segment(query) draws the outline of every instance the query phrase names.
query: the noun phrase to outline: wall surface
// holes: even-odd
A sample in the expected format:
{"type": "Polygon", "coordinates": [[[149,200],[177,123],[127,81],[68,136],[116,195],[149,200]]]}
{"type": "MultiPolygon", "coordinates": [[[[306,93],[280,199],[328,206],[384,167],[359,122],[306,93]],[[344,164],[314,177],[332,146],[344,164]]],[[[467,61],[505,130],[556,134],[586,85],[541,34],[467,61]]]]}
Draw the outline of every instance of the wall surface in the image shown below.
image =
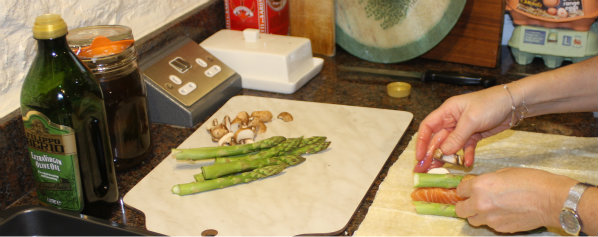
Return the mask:
{"type": "Polygon", "coordinates": [[[77,0],[2,0],[0,4],[0,58],[0,119],[19,108],[19,100],[22,83],[37,50],[37,46],[31,31],[35,18],[39,15],[47,13],[54,13],[62,15],[67,24],[69,29],[85,26],[95,25],[118,24],[132,27],[134,38],[139,39],[189,11],[202,5],[209,0],[87,0],[83,1],[77,0]]]}

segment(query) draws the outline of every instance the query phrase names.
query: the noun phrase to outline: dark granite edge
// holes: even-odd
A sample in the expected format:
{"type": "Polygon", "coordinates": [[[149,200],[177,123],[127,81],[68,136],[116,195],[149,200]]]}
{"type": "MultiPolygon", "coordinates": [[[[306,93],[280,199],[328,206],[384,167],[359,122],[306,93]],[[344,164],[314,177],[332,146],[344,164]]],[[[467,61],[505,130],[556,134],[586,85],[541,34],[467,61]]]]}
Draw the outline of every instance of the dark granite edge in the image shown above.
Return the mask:
{"type": "Polygon", "coordinates": [[[19,115],[20,117],[20,107],[9,113],[3,117],[0,118],[0,126],[3,126],[12,120],[16,119],[19,115]]]}

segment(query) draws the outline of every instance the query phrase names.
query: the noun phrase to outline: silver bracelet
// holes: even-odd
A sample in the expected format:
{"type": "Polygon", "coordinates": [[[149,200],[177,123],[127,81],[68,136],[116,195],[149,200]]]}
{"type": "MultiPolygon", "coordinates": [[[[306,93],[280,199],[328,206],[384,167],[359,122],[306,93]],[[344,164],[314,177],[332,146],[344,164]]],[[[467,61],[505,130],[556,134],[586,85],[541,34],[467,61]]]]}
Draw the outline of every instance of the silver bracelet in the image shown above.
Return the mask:
{"type": "Polygon", "coordinates": [[[523,97],[522,98],[521,106],[516,106],[515,103],[514,99],[511,92],[506,84],[503,84],[503,88],[506,90],[510,97],[512,103],[511,108],[512,112],[511,117],[509,124],[510,127],[514,127],[518,125],[526,116],[529,112],[527,106],[523,97]]]}

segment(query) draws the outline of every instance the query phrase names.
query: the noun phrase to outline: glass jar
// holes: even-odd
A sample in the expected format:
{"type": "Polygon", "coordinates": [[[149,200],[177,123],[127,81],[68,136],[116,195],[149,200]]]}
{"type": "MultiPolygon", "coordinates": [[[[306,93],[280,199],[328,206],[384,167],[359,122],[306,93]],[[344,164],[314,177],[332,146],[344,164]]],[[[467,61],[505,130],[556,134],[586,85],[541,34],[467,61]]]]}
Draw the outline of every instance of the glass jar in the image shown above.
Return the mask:
{"type": "Polygon", "coordinates": [[[102,25],[78,28],[70,31],[67,37],[69,45],[78,57],[92,72],[100,84],[104,95],[104,100],[109,128],[110,140],[113,152],[115,168],[120,171],[134,167],[151,155],[151,147],[150,130],[145,86],[137,65],[137,55],[134,45],[134,40],[131,29],[125,26],[117,25],[102,25]]]}

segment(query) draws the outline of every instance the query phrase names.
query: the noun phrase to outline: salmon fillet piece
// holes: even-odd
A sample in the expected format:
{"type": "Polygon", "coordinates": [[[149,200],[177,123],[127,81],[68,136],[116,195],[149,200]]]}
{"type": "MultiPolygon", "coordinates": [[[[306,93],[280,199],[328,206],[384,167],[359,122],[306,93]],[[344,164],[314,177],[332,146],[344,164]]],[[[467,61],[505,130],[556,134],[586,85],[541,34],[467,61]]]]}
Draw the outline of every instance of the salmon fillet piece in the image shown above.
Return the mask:
{"type": "Polygon", "coordinates": [[[460,201],[465,200],[465,198],[458,197],[456,192],[456,188],[449,188],[451,189],[444,188],[440,188],[432,187],[430,188],[417,188],[411,193],[411,197],[413,201],[422,201],[436,203],[452,204],[453,205],[460,201]]]}

